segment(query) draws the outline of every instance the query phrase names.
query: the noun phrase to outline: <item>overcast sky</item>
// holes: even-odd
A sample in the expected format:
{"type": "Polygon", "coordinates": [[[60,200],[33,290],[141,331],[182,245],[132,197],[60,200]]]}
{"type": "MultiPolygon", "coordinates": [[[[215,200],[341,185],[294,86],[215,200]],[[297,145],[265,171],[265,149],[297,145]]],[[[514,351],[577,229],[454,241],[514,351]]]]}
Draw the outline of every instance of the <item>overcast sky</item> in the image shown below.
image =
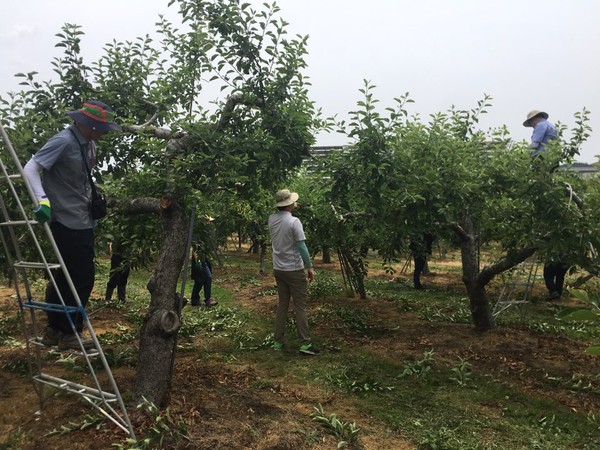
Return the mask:
{"type": "MultiPolygon", "coordinates": [[[[309,36],[308,74],[312,80],[311,96],[327,115],[344,116],[355,107],[364,78],[376,85],[375,96],[380,99],[382,107],[394,106],[392,99],[408,91],[415,103],[409,106],[409,112],[418,113],[424,118],[433,113],[447,110],[452,104],[461,109],[471,109],[487,93],[495,99],[481,122],[481,129],[506,125],[514,140],[529,140],[532,129],[521,126],[528,112],[535,108],[548,112],[551,120],[574,125],[573,114],[585,107],[591,111],[592,138],[584,145],[579,161],[595,162],[600,152],[600,1],[596,0],[365,0],[278,0],[282,17],[290,23],[290,32],[309,36]]],[[[0,0],[0,93],[18,89],[15,73],[37,70],[45,79],[53,78],[50,61],[61,54],[55,36],[65,22],[83,26],[83,54],[88,64],[102,54],[102,47],[113,39],[126,40],[152,33],[159,14],[164,14],[173,22],[179,22],[176,6],[167,7],[168,0],[104,0],[100,2],[82,2],[78,0],[0,0]]],[[[340,145],[345,143],[342,135],[319,135],[317,145],[340,145]]],[[[252,0],[257,6],[264,2],[252,0]]]]}

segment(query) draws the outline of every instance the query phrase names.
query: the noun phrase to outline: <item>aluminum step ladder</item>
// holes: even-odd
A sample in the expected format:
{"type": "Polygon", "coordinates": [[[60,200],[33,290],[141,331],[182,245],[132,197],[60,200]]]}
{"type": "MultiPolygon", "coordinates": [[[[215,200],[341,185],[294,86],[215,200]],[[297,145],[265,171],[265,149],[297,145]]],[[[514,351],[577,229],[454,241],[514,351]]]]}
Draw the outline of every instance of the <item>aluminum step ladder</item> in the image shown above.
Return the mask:
{"type": "Polygon", "coordinates": [[[512,306],[526,304],[530,303],[530,295],[535,284],[540,264],[538,257],[534,255],[519,264],[510,270],[507,275],[498,299],[494,306],[493,313],[494,317],[512,306]]]}
{"type": "Polygon", "coordinates": [[[11,276],[20,310],[20,319],[24,334],[29,366],[29,373],[40,404],[39,414],[43,411],[45,400],[58,389],[77,395],[85,400],[99,412],[131,437],[135,438],[134,431],[122,398],[106,358],[57,247],[48,223],[41,224],[31,218],[33,205],[37,203],[31,187],[25,178],[21,164],[5,130],[0,123],[0,132],[4,146],[0,154],[0,237],[7,263],[12,269],[11,276]],[[86,350],[79,338],[80,350],[68,350],[72,354],[85,360],[88,372],[83,376],[88,385],[65,379],[70,374],[57,364],[52,365],[46,364],[49,348],[42,344],[40,336],[43,331],[38,324],[39,318],[49,311],[66,314],[75,333],[75,325],[71,317],[74,312],[82,315],[84,327],[93,342],[93,348],[86,350]],[[62,270],[78,306],[66,306],[57,286],[53,271],[62,270]],[[35,299],[43,299],[45,280],[53,285],[60,298],[61,304],[51,304],[35,299]],[[102,371],[98,367],[98,359],[101,363],[102,371]]]}

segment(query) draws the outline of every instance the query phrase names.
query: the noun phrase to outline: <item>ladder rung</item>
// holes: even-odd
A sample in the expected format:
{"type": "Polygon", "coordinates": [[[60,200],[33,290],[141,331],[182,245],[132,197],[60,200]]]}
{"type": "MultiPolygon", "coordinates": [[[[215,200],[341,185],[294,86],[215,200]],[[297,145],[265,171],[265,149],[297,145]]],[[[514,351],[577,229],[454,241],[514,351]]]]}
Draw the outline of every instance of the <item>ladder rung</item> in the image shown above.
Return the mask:
{"type": "Polygon", "coordinates": [[[6,180],[7,178],[10,180],[16,179],[20,179],[22,178],[20,174],[11,174],[13,175],[8,175],[8,177],[3,176],[5,175],[0,175],[0,180],[6,180]]]}
{"type": "Polygon", "coordinates": [[[34,220],[18,220],[14,221],[10,220],[6,222],[0,222],[0,226],[8,227],[13,226],[18,226],[30,224],[38,224],[38,222],[34,220]]]}
{"type": "Polygon", "coordinates": [[[523,301],[498,301],[497,304],[500,305],[506,305],[521,304],[525,304],[530,303],[530,302],[526,300],[521,300],[523,301]]]}
{"type": "Polygon", "coordinates": [[[42,269],[57,269],[61,267],[60,264],[56,263],[47,263],[47,264],[39,262],[34,262],[21,261],[13,263],[13,266],[19,268],[42,269]]]}
{"type": "Polygon", "coordinates": [[[46,311],[58,312],[63,313],[75,313],[79,312],[83,313],[86,311],[83,307],[63,305],[61,304],[55,304],[43,302],[29,300],[22,303],[22,306],[25,308],[38,309],[46,311]]]}
{"type": "Polygon", "coordinates": [[[46,374],[42,373],[33,377],[33,380],[80,395],[84,396],[91,399],[100,401],[113,402],[117,401],[117,396],[113,393],[98,390],[87,386],[72,382],[46,374]]]}
{"type": "MultiPolygon", "coordinates": [[[[59,350],[57,346],[50,346],[44,345],[41,341],[42,337],[35,337],[28,340],[28,342],[32,345],[61,352],[68,352],[83,356],[84,352],[80,350],[75,349],[59,350]]],[[[94,357],[99,355],[99,352],[96,348],[85,351],[85,355],[89,357],[94,357]]]]}

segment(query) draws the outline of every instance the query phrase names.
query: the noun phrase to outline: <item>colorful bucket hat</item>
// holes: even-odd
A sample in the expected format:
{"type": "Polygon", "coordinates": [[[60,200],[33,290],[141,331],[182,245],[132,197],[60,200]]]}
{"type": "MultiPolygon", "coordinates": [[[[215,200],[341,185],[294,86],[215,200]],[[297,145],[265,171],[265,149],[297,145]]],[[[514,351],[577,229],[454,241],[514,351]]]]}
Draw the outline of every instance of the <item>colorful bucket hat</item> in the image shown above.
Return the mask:
{"type": "Polygon", "coordinates": [[[100,132],[117,131],[122,131],[122,128],[114,122],[114,113],[109,106],[102,102],[94,100],[87,100],[79,110],[66,112],[74,121],[81,123],[89,128],[94,129],[100,132]]]}

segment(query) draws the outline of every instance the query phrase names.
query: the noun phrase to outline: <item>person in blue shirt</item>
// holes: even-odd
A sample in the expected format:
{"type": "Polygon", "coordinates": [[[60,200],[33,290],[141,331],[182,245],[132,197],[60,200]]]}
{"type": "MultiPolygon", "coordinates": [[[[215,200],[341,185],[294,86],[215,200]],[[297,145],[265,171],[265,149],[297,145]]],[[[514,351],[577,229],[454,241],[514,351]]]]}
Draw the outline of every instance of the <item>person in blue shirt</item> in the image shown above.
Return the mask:
{"type": "Polygon", "coordinates": [[[535,110],[528,112],[527,119],[522,123],[526,127],[533,127],[533,131],[529,147],[532,151],[531,157],[535,157],[545,152],[546,150],[543,144],[547,143],[549,140],[557,138],[557,132],[553,124],[548,121],[549,116],[546,112],[535,110]]]}

